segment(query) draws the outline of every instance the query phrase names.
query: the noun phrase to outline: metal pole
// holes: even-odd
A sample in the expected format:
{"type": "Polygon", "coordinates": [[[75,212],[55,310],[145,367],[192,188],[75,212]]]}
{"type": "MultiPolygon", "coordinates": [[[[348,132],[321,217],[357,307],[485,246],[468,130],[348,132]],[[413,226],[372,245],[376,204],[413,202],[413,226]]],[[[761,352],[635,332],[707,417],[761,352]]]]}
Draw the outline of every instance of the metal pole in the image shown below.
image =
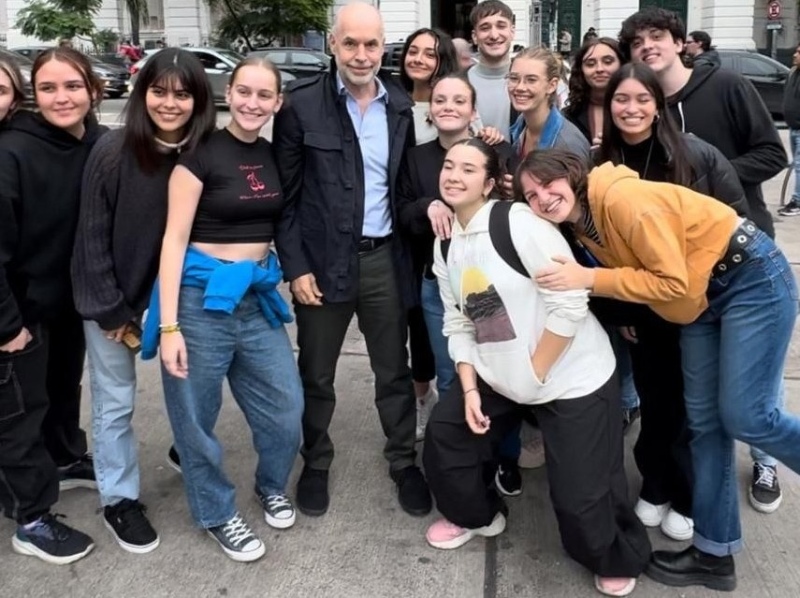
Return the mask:
{"type": "Polygon", "coordinates": [[[770,54],[772,59],[777,59],[777,54],[778,34],[778,30],[774,29],[771,32],[771,45],[770,54]]]}

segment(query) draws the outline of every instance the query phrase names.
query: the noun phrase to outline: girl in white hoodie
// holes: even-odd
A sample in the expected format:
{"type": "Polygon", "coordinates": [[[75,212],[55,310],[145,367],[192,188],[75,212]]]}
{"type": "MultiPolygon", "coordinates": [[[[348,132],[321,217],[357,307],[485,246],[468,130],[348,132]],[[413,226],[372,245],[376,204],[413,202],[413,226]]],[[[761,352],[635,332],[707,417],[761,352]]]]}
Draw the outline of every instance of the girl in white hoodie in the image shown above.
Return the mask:
{"type": "Polygon", "coordinates": [[[506,507],[487,479],[503,436],[518,425],[526,410],[534,411],[543,433],[551,496],[565,550],[595,575],[595,587],[604,594],[618,596],[630,594],[652,551],[645,530],[629,504],[623,461],[621,406],[613,353],[607,335],[588,309],[588,293],[583,291],[551,292],[540,289],[530,275],[551,262],[551,257],[570,252],[558,229],[536,216],[523,202],[512,205],[508,214],[514,256],[500,255],[498,233],[490,233],[490,213],[504,206],[488,198],[501,174],[496,151],[478,139],[471,139],[455,145],[448,151],[440,177],[441,198],[454,209],[456,217],[446,257],[438,240],[434,252],[434,265],[445,310],[444,331],[459,378],[434,410],[426,434],[424,460],[428,480],[443,519],[433,524],[425,535],[429,544],[440,549],[457,548],[476,536],[494,536],[504,531],[506,507]],[[515,270],[513,256],[527,275],[515,270]]]}

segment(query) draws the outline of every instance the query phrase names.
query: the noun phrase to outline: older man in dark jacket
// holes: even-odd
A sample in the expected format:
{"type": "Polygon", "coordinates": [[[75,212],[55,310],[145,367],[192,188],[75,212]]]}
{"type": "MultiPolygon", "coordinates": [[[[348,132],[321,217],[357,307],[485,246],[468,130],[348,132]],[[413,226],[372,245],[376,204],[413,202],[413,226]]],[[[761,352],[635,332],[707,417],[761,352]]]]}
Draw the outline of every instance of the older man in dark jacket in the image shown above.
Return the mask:
{"type": "Polygon", "coordinates": [[[406,347],[406,311],[414,302],[415,293],[408,249],[396,232],[395,188],[398,170],[406,149],[413,141],[412,103],[406,92],[387,78],[376,76],[383,55],[384,35],[381,14],[371,6],[361,3],[344,6],[338,13],[329,42],[336,61],[330,72],[294,83],[287,93],[286,104],[275,120],[274,143],[286,204],[276,241],[283,268],[294,296],[298,330],[299,364],[305,395],[302,454],[306,462],[297,487],[298,508],[307,515],[323,515],[329,507],[328,472],[335,453],[328,429],[335,405],[334,376],[346,330],[355,313],[364,336],[375,380],[376,404],[387,441],[384,450],[403,510],[415,515],[427,514],[432,506],[427,484],[415,463],[416,406],[406,347]]]}

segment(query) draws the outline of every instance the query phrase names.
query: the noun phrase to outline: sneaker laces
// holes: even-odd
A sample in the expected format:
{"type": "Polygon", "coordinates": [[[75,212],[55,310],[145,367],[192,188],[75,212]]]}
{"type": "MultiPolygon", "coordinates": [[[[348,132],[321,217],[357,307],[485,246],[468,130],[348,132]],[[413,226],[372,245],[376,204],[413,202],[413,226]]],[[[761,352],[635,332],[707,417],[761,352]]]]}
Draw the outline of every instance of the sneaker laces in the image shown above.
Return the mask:
{"type": "Polygon", "coordinates": [[[758,475],[753,485],[769,487],[770,489],[774,488],[776,477],[776,470],[772,467],[758,463],[755,463],[758,475]]]}
{"type": "Polygon", "coordinates": [[[289,499],[286,495],[282,494],[278,494],[274,495],[267,496],[267,505],[269,509],[273,511],[287,509],[291,509],[292,505],[289,499]]]}
{"type": "Polygon", "coordinates": [[[238,514],[223,526],[223,532],[233,546],[237,546],[247,539],[252,536],[252,531],[239,514],[238,514]]]}

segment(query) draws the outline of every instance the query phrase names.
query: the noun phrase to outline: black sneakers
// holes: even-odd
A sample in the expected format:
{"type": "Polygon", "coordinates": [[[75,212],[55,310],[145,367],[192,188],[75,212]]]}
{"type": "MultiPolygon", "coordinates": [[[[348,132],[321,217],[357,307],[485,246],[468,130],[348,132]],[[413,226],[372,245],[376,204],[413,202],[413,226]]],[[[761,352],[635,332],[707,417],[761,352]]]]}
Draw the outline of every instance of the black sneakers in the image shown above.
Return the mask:
{"type": "Polygon", "coordinates": [[[788,216],[786,217],[796,216],[800,215],[800,204],[795,201],[791,201],[776,211],[781,216],[788,216]]]}
{"type": "Polygon", "coordinates": [[[105,507],[103,515],[105,524],[115,537],[120,547],[129,552],[136,554],[144,554],[150,552],[158,547],[160,541],[158,536],[146,516],[146,507],[137,500],[124,499],[118,504],[105,507]]]}
{"type": "Polygon", "coordinates": [[[60,491],[64,491],[79,488],[83,488],[97,490],[97,484],[93,467],[93,459],[91,454],[88,453],[72,464],[58,468],[59,480],[59,487],[60,491]]]}
{"type": "Polygon", "coordinates": [[[52,514],[46,514],[28,528],[20,525],[12,539],[12,549],[19,554],[29,556],[34,556],[48,563],[59,565],[69,564],[86,556],[94,547],[93,541],[89,536],[58,521],[56,516],[52,514]]]}
{"type": "Polygon", "coordinates": [[[776,467],[755,462],[753,466],[753,474],[752,481],[749,493],[749,501],[752,507],[757,511],[767,514],[772,513],[777,510],[782,501],[782,494],[778,479],[776,467]]]}
{"type": "Polygon", "coordinates": [[[432,509],[432,500],[428,485],[419,468],[413,465],[402,469],[390,472],[390,476],[396,484],[398,488],[398,498],[401,508],[407,513],[414,516],[423,516],[428,514],[432,509]]]}
{"type": "Polygon", "coordinates": [[[506,496],[519,496],[522,492],[522,481],[520,469],[516,461],[512,459],[502,458],[499,461],[495,478],[495,484],[500,493],[506,496]]]}
{"type": "Polygon", "coordinates": [[[303,469],[298,481],[296,494],[297,506],[301,513],[308,516],[320,516],[326,513],[328,509],[330,500],[328,490],[328,471],[313,469],[307,466],[303,469]]]}

